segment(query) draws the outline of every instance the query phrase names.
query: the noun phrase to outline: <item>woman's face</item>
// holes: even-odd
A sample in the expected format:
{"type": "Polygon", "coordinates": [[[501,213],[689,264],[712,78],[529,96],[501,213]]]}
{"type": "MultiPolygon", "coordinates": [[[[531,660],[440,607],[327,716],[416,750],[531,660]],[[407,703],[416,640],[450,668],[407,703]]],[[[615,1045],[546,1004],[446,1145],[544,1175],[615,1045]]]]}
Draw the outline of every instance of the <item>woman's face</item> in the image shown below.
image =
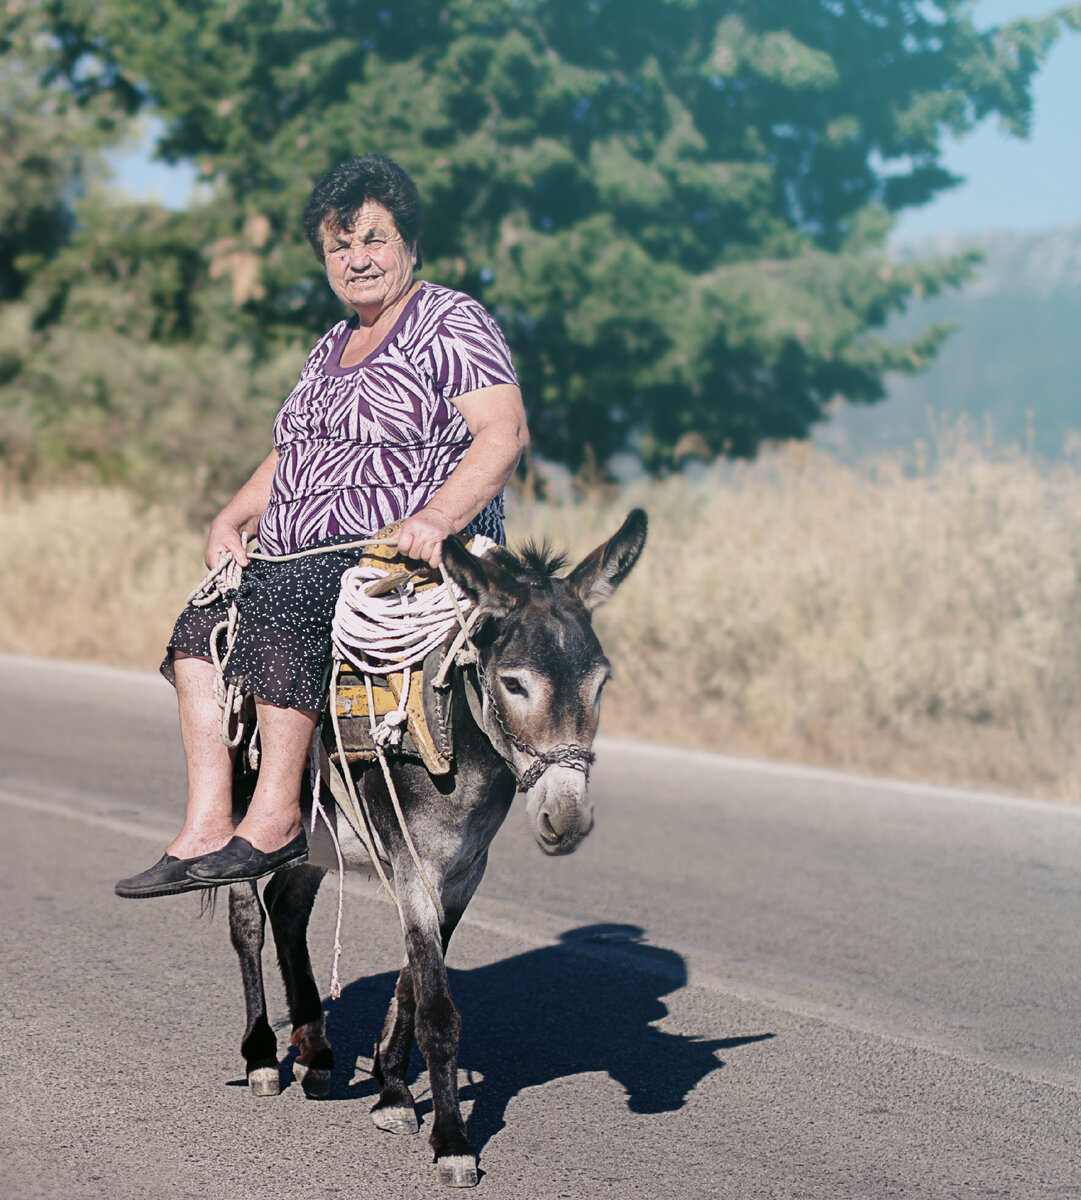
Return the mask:
{"type": "Polygon", "coordinates": [[[390,211],[376,202],[366,202],[353,213],[348,232],[324,221],[321,227],[322,243],[328,280],[335,294],[345,303],[363,315],[375,316],[402,298],[412,286],[416,257],[415,246],[403,242],[390,211]]]}

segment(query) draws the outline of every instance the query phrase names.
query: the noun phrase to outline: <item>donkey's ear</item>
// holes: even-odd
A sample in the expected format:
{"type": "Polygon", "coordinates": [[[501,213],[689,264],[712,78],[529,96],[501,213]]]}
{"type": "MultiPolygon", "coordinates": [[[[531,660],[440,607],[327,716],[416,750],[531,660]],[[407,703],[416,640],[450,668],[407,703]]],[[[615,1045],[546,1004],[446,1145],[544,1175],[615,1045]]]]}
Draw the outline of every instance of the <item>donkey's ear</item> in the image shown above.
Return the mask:
{"type": "Polygon", "coordinates": [[[505,616],[522,597],[522,587],[509,572],[499,565],[489,556],[477,557],[467,550],[456,536],[445,539],[442,547],[443,563],[450,577],[473,602],[494,616],[505,616]]]}
{"type": "Polygon", "coordinates": [[[645,544],[647,529],[647,515],[642,509],[633,509],[614,536],[589,554],[569,575],[567,581],[569,587],[579,598],[587,610],[591,611],[608,600],[636,563],[645,544]]]}

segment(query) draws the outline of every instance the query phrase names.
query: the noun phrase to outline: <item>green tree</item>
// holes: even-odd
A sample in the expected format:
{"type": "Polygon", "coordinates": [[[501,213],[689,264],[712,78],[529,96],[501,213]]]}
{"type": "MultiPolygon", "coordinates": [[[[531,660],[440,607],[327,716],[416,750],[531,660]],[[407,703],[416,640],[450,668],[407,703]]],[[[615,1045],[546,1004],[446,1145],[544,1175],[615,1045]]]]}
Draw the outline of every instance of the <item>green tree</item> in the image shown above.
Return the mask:
{"type": "MultiPolygon", "coordinates": [[[[158,152],[167,160],[193,159],[216,190],[216,204],[177,218],[177,237],[198,251],[205,275],[214,245],[219,267],[233,279],[233,308],[213,323],[216,339],[252,347],[256,356],[318,333],[340,315],[297,228],[299,210],[314,178],[346,154],[376,150],[396,158],[415,176],[426,202],[425,275],[476,294],[497,313],[513,344],[539,452],[573,466],[634,447],[652,469],[663,469],[689,450],[751,454],[764,439],[804,436],[834,395],[865,402],[881,397],[885,370],[918,371],[930,361],[948,330],[937,326],[901,345],[877,334],[890,314],[965,277],[970,257],[891,265],[883,252],[892,214],[956,183],[940,163],[940,141],[995,113],[1017,135],[1027,130],[1032,75],[1062,28],[1081,28],[1081,6],[981,33],[972,25],[969,0],[395,0],[56,0],[49,11],[85,105],[97,90],[142,99],[166,122],[158,152]],[[93,79],[78,72],[87,59],[98,65],[93,79]]],[[[151,296],[151,322],[173,323],[182,295],[168,286],[151,296]]],[[[61,321],[69,289],[53,288],[50,313],[61,321]]]]}
{"type": "Polygon", "coordinates": [[[50,35],[50,21],[35,8],[11,0],[0,13],[0,302],[19,297],[37,267],[63,246],[74,225],[73,205],[99,167],[97,150],[120,137],[125,127],[126,107],[96,81],[93,96],[80,97],[67,72],[72,65],[58,39],[50,35]]]}
{"type": "Polygon", "coordinates": [[[266,236],[258,221],[233,236],[232,209],[220,204],[177,215],[154,205],[122,203],[108,191],[103,151],[130,135],[131,116],[143,98],[103,56],[88,52],[85,27],[66,26],[47,6],[10,3],[0,15],[0,364],[0,467],[15,479],[81,479],[122,483],[154,495],[187,489],[192,516],[202,516],[230,491],[268,441],[269,421],[303,358],[298,348],[266,346],[243,336],[244,289],[258,289],[258,269],[246,244],[266,236]]]}

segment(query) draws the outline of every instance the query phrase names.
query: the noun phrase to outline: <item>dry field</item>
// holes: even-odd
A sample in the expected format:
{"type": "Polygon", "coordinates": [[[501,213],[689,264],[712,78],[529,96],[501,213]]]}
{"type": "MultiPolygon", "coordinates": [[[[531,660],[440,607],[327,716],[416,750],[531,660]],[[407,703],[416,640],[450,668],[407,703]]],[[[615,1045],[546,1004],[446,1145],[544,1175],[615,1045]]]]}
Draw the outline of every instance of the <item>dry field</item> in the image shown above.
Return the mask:
{"type": "MultiPolygon", "coordinates": [[[[1074,465],[1043,469],[1024,457],[957,444],[929,467],[885,461],[855,469],[804,446],[696,480],[680,478],[555,505],[517,497],[510,508],[512,540],[528,532],[584,552],[608,535],[634,503],[646,508],[652,521],[649,545],[637,570],[596,620],[617,675],[605,702],[605,731],[655,740],[922,779],[975,784],[1081,800],[1081,473],[1074,465]]],[[[0,649],[152,668],[186,592],[201,576],[202,536],[182,529],[174,513],[145,507],[121,491],[0,493],[0,649]]]]}

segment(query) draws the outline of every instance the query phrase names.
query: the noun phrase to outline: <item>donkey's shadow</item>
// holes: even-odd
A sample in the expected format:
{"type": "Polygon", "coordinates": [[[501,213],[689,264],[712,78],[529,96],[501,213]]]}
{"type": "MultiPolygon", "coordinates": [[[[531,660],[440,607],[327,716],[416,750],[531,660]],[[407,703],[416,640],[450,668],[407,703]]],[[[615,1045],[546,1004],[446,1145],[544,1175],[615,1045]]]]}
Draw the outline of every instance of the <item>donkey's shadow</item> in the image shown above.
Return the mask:
{"type": "MultiPolygon", "coordinates": [[[[731,1038],[708,1038],[664,1032],[653,1025],[669,1011],[660,998],[683,987],[687,979],[686,965],[679,953],[644,943],[644,930],[632,925],[593,925],[565,932],[557,943],[474,969],[449,971],[451,990],[464,1022],[458,1063],[470,1081],[460,1088],[462,1101],[474,1101],[468,1125],[470,1140],[479,1149],[504,1126],[507,1103],[523,1090],[581,1073],[605,1072],[625,1088],[629,1110],[642,1114],[672,1111],[682,1107],[689,1092],[709,1074],[724,1065],[716,1052],[772,1037],[770,1033],[731,1038]]],[[[329,1036],[337,1059],[350,1076],[358,1055],[370,1056],[393,988],[395,975],[385,974],[351,983],[328,1011],[329,1036]]],[[[378,1090],[373,1079],[335,1078],[331,1096],[374,1096],[378,1090]]],[[[415,1047],[408,1074],[411,1082],[426,1069],[415,1047]]],[[[431,1104],[421,1085],[418,1114],[430,1112],[431,1104]]]]}

